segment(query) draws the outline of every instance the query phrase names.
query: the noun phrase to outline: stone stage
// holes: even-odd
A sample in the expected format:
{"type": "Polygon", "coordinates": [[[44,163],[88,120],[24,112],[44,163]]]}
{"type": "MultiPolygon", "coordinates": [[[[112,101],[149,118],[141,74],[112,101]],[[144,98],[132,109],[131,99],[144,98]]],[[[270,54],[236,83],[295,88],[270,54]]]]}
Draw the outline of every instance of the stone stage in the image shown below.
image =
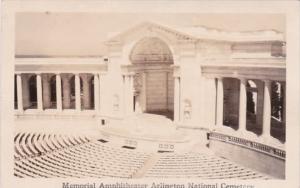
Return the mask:
{"type": "MultiPolygon", "coordinates": [[[[107,121],[105,125],[101,125],[101,121],[97,121],[97,118],[80,118],[80,117],[64,119],[37,119],[27,118],[16,119],[15,123],[16,127],[16,131],[25,131],[38,132],[42,128],[44,132],[64,134],[71,134],[75,135],[81,133],[89,135],[96,140],[101,139],[105,140],[118,147],[132,147],[138,150],[159,151],[165,151],[172,152],[190,149],[189,144],[193,144],[195,140],[187,130],[177,129],[173,121],[162,115],[143,113],[136,113],[121,120],[107,121]]],[[[198,135],[196,140],[200,140],[198,135]]],[[[205,138],[205,135],[199,136],[205,138]]]]}
{"type": "Polygon", "coordinates": [[[147,140],[154,140],[158,141],[158,140],[178,142],[182,142],[186,140],[186,135],[181,131],[176,130],[176,125],[169,119],[164,116],[160,115],[144,113],[135,114],[124,119],[120,121],[111,123],[101,128],[102,131],[109,132],[113,134],[120,135],[125,137],[136,138],[147,140]]]}
{"type": "Polygon", "coordinates": [[[144,113],[136,114],[127,117],[123,120],[117,121],[112,122],[105,125],[100,128],[101,134],[102,137],[106,137],[110,142],[116,145],[124,144],[122,146],[134,147],[132,148],[138,149],[154,151],[169,151],[167,152],[180,151],[185,150],[187,145],[191,141],[191,137],[182,130],[177,130],[175,125],[172,120],[169,119],[164,116],[160,115],[144,113]]]}

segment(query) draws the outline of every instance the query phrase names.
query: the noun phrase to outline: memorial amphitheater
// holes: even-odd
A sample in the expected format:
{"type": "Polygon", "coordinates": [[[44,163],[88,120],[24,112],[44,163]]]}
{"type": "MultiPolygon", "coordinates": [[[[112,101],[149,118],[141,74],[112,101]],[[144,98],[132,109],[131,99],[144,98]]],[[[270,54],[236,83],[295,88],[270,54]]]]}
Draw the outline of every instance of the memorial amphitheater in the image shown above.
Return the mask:
{"type": "Polygon", "coordinates": [[[212,179],[285,179],[285,160],[286,78],[285,39],[284,34],[275,30],[259,30],[240,32],[234,32],[201,26],[180,28],[152,22],[143,22],[123,31],[109,34],[105,43],[107,55],[99,57],[63,57],[15,56],[15,97],[14,176],[22,178],[87,177],[103,178],[107,177],[122,178],[189,178],[212,179]]]}

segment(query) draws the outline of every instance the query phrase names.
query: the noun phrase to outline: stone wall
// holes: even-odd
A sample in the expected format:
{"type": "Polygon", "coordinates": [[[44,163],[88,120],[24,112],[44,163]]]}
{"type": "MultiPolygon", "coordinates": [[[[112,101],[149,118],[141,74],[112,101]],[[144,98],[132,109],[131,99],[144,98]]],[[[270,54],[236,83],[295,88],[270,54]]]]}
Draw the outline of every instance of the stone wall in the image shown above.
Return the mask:
{"type": "Polygon", "coordinates": [[[232,144],[223,142],[222,141],[210,140],[209,145],[210,149],[214,151],[216,155],[221,156],[250,168],[265,173],[274,177],[284,179],[285,177],[285,160],[274,157],[257,151],[232,144]]]}
{"type": "Polygon", "coordinates": [[[149,72],[147,73],[146,84],[146,93],[147,97],[146,102],[147,100],[146,110],[149,111],[158,111],[173,110],[173,106],[174,98],[173,100],[174,87],[173,78],[171,78],[172,74],[171,73],[163,72],[149,72]]]}

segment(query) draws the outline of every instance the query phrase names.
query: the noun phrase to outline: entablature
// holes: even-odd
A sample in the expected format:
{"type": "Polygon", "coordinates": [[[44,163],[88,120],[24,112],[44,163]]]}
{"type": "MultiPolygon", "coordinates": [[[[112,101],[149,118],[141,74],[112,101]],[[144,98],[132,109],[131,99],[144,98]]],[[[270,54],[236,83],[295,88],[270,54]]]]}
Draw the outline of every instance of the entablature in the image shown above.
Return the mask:
{"type": "Polygon", "coordinates": [[[210,58],[212,59],[225,57],[230,58],[264,58],[285,57],[286,55],[286,48],[285,50],[286,43],[283,41],[260,41],[228,42],[224,41],[206,40],[201,40],[197,42],[197,54],[202,58],[210,58]]]}
{"type": "Polygon", "coordinates": [[[254,58],[250,59],[220,59],[205,61],[200,64],[202,75],[208,77],[212,78],[225,77],[242,78],[251,79],[258,79],[269,80],[286,81],[286,67],[285,58],[254,58]]]}
{"type": "Polygon", "coordinates": [[[234,78],[256,79],[267,80],[281,81],[285,81],[286,79],[286,69],[284,65],[272,66],[267,65],[261,66],[256,65],[232,64],[223,64],[217,65],[213,64],[215,65],[201,65],[201,71],[203,76],[211,78],[229,77],[234,78]]]}
{"type": "Polygon", "coordinates": [[[18,73],[94,73],[107,72],[107,62],[101,58],[16,58],[15,61],[15,72],[18,73]]]}

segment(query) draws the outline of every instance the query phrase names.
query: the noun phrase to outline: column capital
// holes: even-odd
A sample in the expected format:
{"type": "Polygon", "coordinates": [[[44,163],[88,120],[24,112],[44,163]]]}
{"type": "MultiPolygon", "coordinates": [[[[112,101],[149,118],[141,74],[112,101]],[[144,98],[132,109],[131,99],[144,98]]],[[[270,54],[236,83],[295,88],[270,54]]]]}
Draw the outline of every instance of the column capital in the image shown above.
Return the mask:
{"type": "Polygon", "coordinates": [[[98,74],[99,76],[103,76],[107,74],[107,72],[102,71],[95,74],[98,74]]]}
{"type": "Polygon", "coordinates": [[[74,74],[64,73],[60,73],[62,74],[56,74],[61,76],[59,77],[61,77],[63,81],[70,80],[73,75],[74,74]]]}
{"type": "Polygon", "coordinates": [[[130,72],[132,73],[124,73],[121,75],[125,76],[129,76],[127,77],[133,76],[136,74],[134,73],[130,72]]]}
{"type": "Polygon", "coordinates": [[[92,79],[94,75],[90,73],[83,73],[81,74],[80,75],[81,79],[82,77],[82,81],[87,82],[88,82],[92,79]]]}
{"type": "Polygon", "coordinates": [[[262,81],[266,84],[269,84],[273,81],[271,80],[264,80],[262,81]]]}
{"type": "Polygon", "coordinates": [[[246,83],[248,79],[246,78],[238,78],[241,82],[242,83],[246,83]]]}
{"type": "Polygon", "coordinates": [[[51,73],[42,73],[42,80],[44,81],[48,81],[53,77],[51,76],[55,76],[51,73]]]}

